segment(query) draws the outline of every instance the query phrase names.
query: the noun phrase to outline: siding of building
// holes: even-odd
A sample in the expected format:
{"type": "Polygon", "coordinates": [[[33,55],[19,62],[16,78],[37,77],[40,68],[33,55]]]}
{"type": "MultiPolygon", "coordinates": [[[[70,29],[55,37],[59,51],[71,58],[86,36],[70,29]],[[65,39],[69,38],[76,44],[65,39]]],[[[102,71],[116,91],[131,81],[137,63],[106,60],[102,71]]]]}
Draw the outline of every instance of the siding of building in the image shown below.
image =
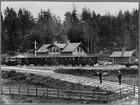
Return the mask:
{"type": "Polygon", "coordinates": [[[113,64],[128,63],[129,63],[129,57],[114,57],[113,60],[113,64]]]}
{"type": "Polygon", "coordinates": [[[37,56],[43,57],[48,56],[48,53],[37,53],[37,56]]]}
{"type": "Polygon", "coordinates": [[[38,56],[54,56],[52,55],[57,56],[55,55],[60,56],[77,56],[77,57],[81,56],[79,57],[83,56],[87,56],[87,52],[86,54],[87,50],[86,47],[81,43],[83,42],[78,42],[80,43],[64,43],[66,44],[62,43],[64,44],[59,43],[49,44],[50,45],[46,47],[46,45],[43,45],[37,52],[38,56]]]}
{"type": "Polygon", "coordinates": [[[61,55],[64,56],[72,56],[72,52],[61,52],[61,55]]]}
{"type": "Polygon", "coordinates": [[[56,46],[53,46],[48,49],[49,54],[60,54],[60,48],[56,46]]]}
{"type": "Polygon", "coordinates": [[[73,56],[87,56],[87,54],[82,47],[77,47],[72,53],[73,56]]]}
{"type": "Polygon", "coordinates": [[[135,50],[131,51],[117,51],[113,52],[111,56],[110,57],[112,58],[113,64],[134,64],[135,62],[136,57],[137,58],[135,50]]]}

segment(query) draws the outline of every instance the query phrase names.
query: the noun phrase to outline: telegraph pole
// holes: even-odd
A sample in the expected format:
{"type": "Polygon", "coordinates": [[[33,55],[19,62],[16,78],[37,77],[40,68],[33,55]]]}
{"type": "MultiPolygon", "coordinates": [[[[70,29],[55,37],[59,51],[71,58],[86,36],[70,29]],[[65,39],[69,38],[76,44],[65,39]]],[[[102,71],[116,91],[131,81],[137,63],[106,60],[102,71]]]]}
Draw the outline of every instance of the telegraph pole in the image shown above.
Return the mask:
{"type": "Polygon", "coordinates": [[[90,34],[88,37],[88,44],[89,54],[90,52],[90,34]]]}
{"type": "Polygon", "coordinates": [[[36,40],[32,43],[34,43],[35,55],[36,58],[36,46],[38,43],[37,44],[36,40]]]}

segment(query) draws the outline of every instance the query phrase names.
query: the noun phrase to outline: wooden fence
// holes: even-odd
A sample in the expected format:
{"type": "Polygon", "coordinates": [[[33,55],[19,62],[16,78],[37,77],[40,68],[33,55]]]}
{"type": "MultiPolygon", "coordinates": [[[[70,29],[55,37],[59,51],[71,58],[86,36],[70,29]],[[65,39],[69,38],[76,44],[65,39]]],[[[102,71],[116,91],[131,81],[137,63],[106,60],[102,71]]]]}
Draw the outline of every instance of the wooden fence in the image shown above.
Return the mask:
{"type": "MultiPolygon", "coordinates": [[[[80,101],[84,100],[104,102],[109,102],[123,97],[131,93],[127,90],[126,94],[125,91],[121,90],[120,90],[121,91],[117,93],[111,94],[106,93],[108,92],[102,92],[86,91],[82,91],[78,90],[80,91],[74,90],[63,90],[59,89],[43,88],[31,87],[15,86],[2,86],[2,89],[1,87],[2,94],[10,94],[10,95],[14,94],[19,95],[36,96],[37,97],[39,96],[48,97],[46,98],[51,97],[55,97],[59,99],[60,98],[75,99],[82,100],[80,101]]],[[[116,91],[117,92],[119,90],[116,91]]]]}
{"type": "Polygon", "coordinates": [[[135,91],[132,87],[128,86],[126,86],[126,87],[115,90],[114,92],[118,94],[119,95],[114,94],[110,94],[108,98],[108,101],[112,101],[125,98],[126,97],[130,97],[134,95],[135,91]]]}

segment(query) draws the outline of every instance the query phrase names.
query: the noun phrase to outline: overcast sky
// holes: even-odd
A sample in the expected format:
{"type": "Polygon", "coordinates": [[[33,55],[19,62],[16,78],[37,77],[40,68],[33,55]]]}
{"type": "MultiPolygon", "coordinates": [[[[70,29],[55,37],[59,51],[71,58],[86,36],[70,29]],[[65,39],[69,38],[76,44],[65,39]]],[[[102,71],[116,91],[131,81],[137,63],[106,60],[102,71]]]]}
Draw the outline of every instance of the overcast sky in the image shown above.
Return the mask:
{"type": "Polygon", "coordinates": [[[38,14],[42,8],[44,10],[50,9],[51,13],[57,15],[58,17],[59,15],[62,20],[64,19],[64,15],[66,12],[67,11],[72,11],[73,7],[73,5],[75,5],[77,12],[80,13],[82,12],[82,8],[85,7],[90,8],[91,12],[93,10],[97,13],[102,14],[100,15],[104,15],[108,12],[113,15],[116,15],[119,11],[120,10],[125,11],[127,10],[132,11],[134,9],[138,9],[138,3],[134,2],[129,2],[131,3],[125,2],[120,2],[122,3],[115,2],[117,3],[113,2],[112,3],[110,2],[36,2],[38,1],[34,2],[29,2],[25,1],[27,2],[1,2],[1,11],[3,12],[6,7],[11,7],[15,9],[16,12],[17,10],[18,12],[19,8],[23,8],[27,9],[33,14],[34,18],[37,18],[38,14]]]}

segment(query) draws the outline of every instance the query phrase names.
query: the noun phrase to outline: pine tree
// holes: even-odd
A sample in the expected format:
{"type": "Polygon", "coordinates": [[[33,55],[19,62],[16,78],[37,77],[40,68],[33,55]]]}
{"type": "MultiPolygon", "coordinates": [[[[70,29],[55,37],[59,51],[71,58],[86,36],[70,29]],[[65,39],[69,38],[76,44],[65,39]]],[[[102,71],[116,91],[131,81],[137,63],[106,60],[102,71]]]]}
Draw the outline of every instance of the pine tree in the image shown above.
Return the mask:
{"type": "Polygon", "coordinates": [[[7,34],[8,39],[7,44],[7,49],[9,52],[13,52],[18,50],[20,46],[19,47],[20,43],[19,41],[18,30],[17,32],[18,28],[18,23],[19,25],[18,20],[17,14],[13,8],[11,8],[7,7],[4,14],[5,16],[4,20],[5,34],[7,34]]]}

